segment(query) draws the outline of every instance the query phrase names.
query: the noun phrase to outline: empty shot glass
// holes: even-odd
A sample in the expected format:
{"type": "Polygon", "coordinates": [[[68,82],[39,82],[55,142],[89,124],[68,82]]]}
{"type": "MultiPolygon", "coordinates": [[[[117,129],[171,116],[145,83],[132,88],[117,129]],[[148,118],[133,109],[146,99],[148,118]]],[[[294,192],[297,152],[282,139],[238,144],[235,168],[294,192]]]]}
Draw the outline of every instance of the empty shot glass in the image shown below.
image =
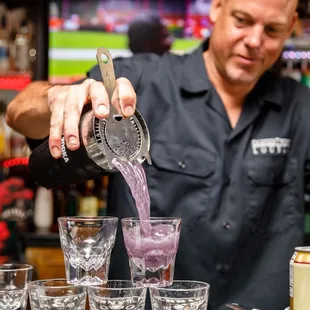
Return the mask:
{"type": "Polygon", "coordinates": [[[109,280],[106,284],[99,286],[89,286],[88,289],[89,302],[91,310],[99,310],[103,309],[108,310],[122,309],[139,310],[144,310],[145,306],[145,302],[146,292],[147,288],[143,287],[134,287],[130,280],[109,280]]]}
{"type": "Polygon", "coordinates": [[[169,310],[207,310],[209,294],[209,290],[210,286],[208,283],[196,281],[174,281],[172,285],[167,287],[151,287],[150,292],[152,307],[153,310],[160,310],[164,309],[169,310]]]}
{"type": "Polygon", "coordinates": [[[59,229],[61,245],[64,255],[66,275],[68,283],[76,285],[96,285],[105,283],[108,279],[108,275],[111,253],[114,246],[118,220],[116,217],[102,216],[100,217],[64,217],[58,218],[59,229]]]}
{"type": "Polygon", "coordinates": [[[49,310],[85,310],[87,291],[86,287],[80,286],[75,286],[67,283],[66,279],[47,279],[45,280],[39,280],[30,282],[29,287],[29,293],[31,309],[34,310],[42,310],[40,309],[49,310]]]}
{"type": "Polygon", "coordinates": [[[29,265],[25,264],[4,264],[0,266],[0,310],[26,310],[27,306],[28,294],[28,285],[31,280],[32,276],[33,267],[29,265]]]}
{"type": "Polygon", "coordinates": [[[138,218],[125,218],[121,220],[125,245],[129,259],[129,263],[131,272],[131,281],[137,286],[164,286],[171,285],[174,277],[174,271],[175,259],[178,247],[179,241],[181,222],[181,218],[161,218],[152,217],[148,220],[141,220],[138,218]]]}

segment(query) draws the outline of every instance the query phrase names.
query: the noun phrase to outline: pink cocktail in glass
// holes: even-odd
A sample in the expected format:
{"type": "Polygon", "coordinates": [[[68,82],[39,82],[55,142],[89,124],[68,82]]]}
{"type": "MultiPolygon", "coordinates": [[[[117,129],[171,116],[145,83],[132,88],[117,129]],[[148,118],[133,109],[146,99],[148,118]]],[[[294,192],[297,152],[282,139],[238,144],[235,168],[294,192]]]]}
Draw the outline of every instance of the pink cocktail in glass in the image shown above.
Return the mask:
{"type": "Polygon", "coordinates": [[[175,259],[178,247],[181,222],[181,218],[161,218],[152,217],[148,220],[141,220],[138,218],[128,218],[122,219],[122,227],[125,245],[129,258],[129,263],[131,271],[131,281],[137,286],[167,286],[172,284],[173,280],[175,259]]]}

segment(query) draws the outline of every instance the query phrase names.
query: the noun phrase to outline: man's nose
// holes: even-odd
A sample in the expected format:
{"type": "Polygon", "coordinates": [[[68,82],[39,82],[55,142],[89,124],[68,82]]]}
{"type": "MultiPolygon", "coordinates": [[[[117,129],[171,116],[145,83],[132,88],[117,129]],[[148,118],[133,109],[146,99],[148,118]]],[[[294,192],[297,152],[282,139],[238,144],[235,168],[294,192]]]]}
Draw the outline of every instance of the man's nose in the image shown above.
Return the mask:
{"type": "Polygon", "coordinates": [[[262,27],[258,26],[254,26],[250,28],[245,38],[245,43],[249,48],[256,49],[260,47],[263,41],[263,36],[264,32],[262,27]]]}

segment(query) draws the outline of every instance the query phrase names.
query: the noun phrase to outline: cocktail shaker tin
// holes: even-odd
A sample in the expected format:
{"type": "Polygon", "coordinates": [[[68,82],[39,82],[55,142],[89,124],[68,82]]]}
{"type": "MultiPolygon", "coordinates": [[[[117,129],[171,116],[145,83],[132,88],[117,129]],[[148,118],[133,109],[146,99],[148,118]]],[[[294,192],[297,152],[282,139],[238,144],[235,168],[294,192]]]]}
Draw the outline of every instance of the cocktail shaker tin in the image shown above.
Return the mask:
{"type": "MultiPolygon", "coordinates": [[[[48,141],[44,142],[32,152],[29,161],[30,174],[39,185],[49,188],[61,187],[73,183],[77,183],[100,176],[108,171],[114,171],[113,158],[125,161],[129,161],[138,160],[141,164],[146,158],[149,164],[152,163],[149,156],[150,138],[148,128],[141,114],[136,110],[133,116],[129,118],[125,118],[118,114],[112,104],[110,107],[110,116],[106,119],[99,119],[95,117],[92,110],[82,115],[79,126],[80,142],[80,148],[75,151],[70,151],[66,146],[64,136],[61,142],[61,150],[62,156],[58,159],[53,158],[49,149],[48,141]]],[[[104,84],[108,93],[111,102],[112,95],[116,85],[114,72],[112,58],[108,50],[104,48],[99,48],[97,54],[97,58],[102,75],[104,84]]]]}

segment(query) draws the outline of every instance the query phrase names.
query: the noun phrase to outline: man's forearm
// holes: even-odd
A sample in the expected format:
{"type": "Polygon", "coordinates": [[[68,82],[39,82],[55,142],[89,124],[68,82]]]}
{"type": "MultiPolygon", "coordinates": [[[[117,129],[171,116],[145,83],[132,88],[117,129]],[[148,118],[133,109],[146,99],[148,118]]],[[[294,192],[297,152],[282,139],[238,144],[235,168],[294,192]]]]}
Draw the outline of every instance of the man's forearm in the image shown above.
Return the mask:
{"type": "Polygon", "coordinates": [[[32,83],[19,93],[8,105],[6,115],[6,121],[8,125],[18,132],[30,138],[37,139],[41,139],[47,137],[49,133],[51,114],[47,99],[47,91],[51,86],[48,82],[42,81],[37,81],[32,83]]]}

